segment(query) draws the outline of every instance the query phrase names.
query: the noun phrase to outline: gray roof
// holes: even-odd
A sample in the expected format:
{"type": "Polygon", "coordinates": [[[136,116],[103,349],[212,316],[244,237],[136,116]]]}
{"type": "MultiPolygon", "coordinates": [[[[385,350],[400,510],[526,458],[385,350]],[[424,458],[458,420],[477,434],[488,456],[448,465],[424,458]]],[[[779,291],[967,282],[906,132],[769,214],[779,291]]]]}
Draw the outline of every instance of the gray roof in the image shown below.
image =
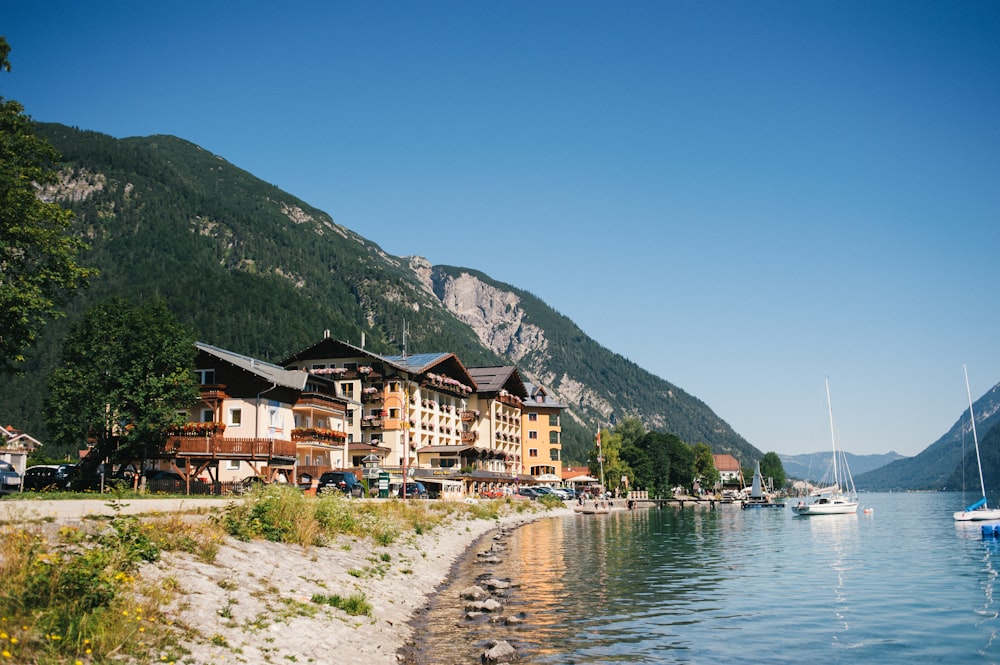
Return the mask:
{"type": "Polygon", "coordinates": [[[300,370],[288,370],[280,366],[196,341],[196,347],[201,351],[216,357],[234,366],[254,374],[269,382],[284,387],[300,390],[304,390],[309,376],[307,372],[300,370]]]}
{"type": "Polygon", "coordinates": [[[495,366],[493,367],[468,367],[468,373],[476,383],[477,393],[501,392],[513,379],[516,389],[508,391],[522,398],[528,394],[524,390],[524,385],[515,366],[495,366]]]}
{"type": "Polygon", "coordinates": [[[545,407],[565,409],[567,407],[555,399],[544,387],[528,382],[524,382],[525,388],[528,396],[523,403],[525,407],[533,405],[545,407]],[[538,401],[538,396],[542,396],[542,400],[538,401]]]}

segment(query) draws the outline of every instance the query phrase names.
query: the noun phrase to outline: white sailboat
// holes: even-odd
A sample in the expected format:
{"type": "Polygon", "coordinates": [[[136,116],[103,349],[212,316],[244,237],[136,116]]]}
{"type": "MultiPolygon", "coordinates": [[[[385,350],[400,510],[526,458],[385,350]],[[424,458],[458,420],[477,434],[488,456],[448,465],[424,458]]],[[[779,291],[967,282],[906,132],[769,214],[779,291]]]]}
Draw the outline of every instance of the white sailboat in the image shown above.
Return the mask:
{"type": "Polygon", "coordinates": [[[758,460],[756,463],[754,476],[749,497],[743,501],[742,508],[771,507],[783,507],[785,503],[779,502],[774,502],[764,486],[763,477],[760,468],[760,463],[758,460]]]}
{"type": "Polygon", "coordinates": [[[818,489],[811,493],[809,502],[801,501],[792,507],[794,514],[804,516],[840,514],[852,514],[856,513],[858,505],[857,495],[849,468],[843,451],[838,448],[834,426],[828,378],[826,388],[833,454],[832,459],[832,482],[830,486],[818,489]]]}
{"type": "Polygon", "coordinates": [[[971,393],[969,386],[966,366],[963,363],[963,368],[968,396],[971,425],[975,446],[981,492],[981,497],[977,502],[970,505],[963,510],[954,513],[954,520],[959,521],[973,521],[1000,520],[1000,509],[992,509],[988,507],[983,478],[982,468],[977,438],[971,393]]]}

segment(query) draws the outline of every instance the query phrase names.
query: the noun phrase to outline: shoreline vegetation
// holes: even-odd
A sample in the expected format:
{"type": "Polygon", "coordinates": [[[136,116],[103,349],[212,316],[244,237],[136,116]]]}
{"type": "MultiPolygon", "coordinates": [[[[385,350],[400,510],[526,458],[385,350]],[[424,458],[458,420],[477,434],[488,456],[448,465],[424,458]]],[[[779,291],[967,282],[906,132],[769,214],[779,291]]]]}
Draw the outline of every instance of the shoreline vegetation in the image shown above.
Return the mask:
{"type": "Polygon", "coordinates": [[[137,500],[113,498],[103,502],[105,509],[85,517],[56,518],[32,507],[33,501],[2,501],[0,544],[0,662],[87,665],[104,663],[208,665],[218,663],[399,663],[401,650],[413,639],[411,622],[450,575],[453,565],[484,535],[499,528],[509,529],[536,519],[572,513],[564,504],[506,498],[465,502],[410,500],[351,500],[335,492],[309,498],[293,488],[271,485],[237,500],[195,503],[177,500],[175,510],[163,510],[164,501],[137,500]]]}

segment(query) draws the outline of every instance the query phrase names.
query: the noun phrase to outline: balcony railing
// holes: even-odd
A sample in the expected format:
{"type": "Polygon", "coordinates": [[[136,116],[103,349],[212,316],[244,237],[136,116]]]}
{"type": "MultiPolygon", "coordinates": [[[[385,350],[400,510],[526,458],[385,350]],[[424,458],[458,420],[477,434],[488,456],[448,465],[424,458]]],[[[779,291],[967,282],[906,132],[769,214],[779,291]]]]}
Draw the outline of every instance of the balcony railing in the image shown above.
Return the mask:
{"type": "Polygon", "coordinates": [[[230,438],[214,436],[169,436],[164,450],[178,457],[190,457],[249,460],[265,460],[277,458],[296,458],[296,444],[291,441],[279,439],[245,438],[230,438]]]}

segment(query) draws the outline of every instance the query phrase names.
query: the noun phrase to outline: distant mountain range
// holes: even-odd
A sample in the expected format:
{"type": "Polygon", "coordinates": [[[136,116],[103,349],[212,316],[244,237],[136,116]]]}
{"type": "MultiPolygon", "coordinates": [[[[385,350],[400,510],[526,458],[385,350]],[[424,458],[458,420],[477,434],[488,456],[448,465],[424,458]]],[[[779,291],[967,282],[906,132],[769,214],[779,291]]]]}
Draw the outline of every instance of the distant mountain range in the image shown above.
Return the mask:
{"type": "MultiPolygon", "coordinates": [[[[810,481],[814,483],[831,476],[829,472],[832,458],[832,450],[812,453],[792,455],[778,454],[787,476],[797,479],[810,481]]],[[[869,455],[857,455],[846,453],[847,461],[853,477],[884,466],[898,460],[907,458],[893,451],[885,454],[869,455]]]]}

